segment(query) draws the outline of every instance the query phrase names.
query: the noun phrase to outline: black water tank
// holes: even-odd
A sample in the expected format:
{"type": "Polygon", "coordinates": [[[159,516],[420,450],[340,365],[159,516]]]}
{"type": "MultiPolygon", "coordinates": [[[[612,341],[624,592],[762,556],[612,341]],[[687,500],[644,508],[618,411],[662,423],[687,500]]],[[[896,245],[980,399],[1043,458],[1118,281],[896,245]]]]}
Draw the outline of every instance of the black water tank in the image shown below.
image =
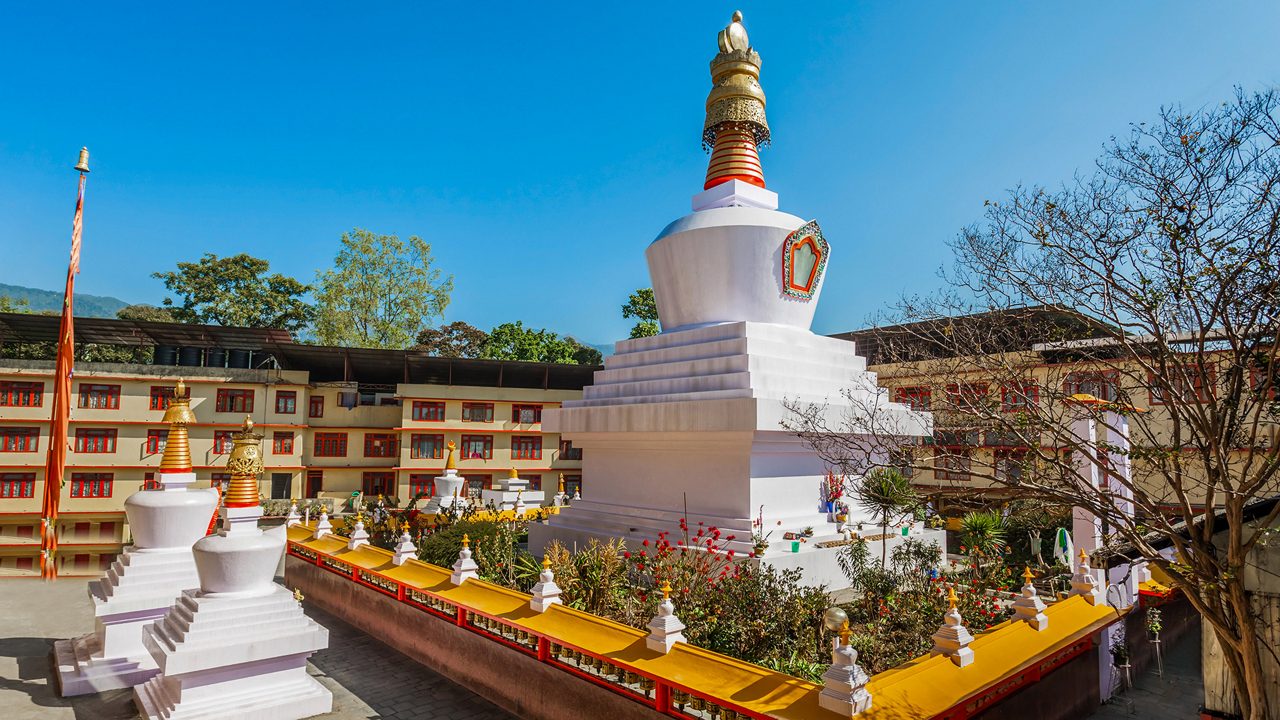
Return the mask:
{"type": "Polygon", "coordinates": [[[250,351],[246,350],[231,349],[227,351],[227,367],[232,368],[250,368],[250,351]]]}
{"type": "Polygon", "coordinates": [[[178,364],[182,366],[192,366],[197,367],[201,365],[203,353],[203,349],[196,347],[184,347],[179,350],[178,357],[178,364]]]}
{"type": "Polygon", "coordinates": [[[226,366],[226,358],[227,354],[225,349],[219,348],[210,348],[206,353],[205,362],[205,366],[221,368],[226,366]]]}
{"type": "Polygon", "coordinates": [[[177,347],[166,345],[156,345],[154,351],[152,365],[162,365],[171,366],[177,364],[177,347]]]}

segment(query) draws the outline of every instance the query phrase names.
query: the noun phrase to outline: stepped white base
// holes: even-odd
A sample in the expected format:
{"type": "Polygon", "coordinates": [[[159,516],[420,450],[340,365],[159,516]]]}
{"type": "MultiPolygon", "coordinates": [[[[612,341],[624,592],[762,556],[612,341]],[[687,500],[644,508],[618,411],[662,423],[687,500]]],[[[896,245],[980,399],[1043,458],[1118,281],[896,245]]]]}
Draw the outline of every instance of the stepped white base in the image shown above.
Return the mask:
{"type": "Polygon", "coordinates": [[[94,604],[96,632],[78,638],[55,642],[55,655],[61,696],[69,697],[134,686],[158,674],[158,666],[142,644],[143,627],[163,617],[184,589],[199,586],[191,548],[171,549],[139,549],[131,546],[115,560],[102,578],[88,583],[88,593],[94,604]]]}
{"type": "Polygon", "coordinates": [[[331,711],[332,694],[306,673],[307,657],[328,645],[328,631],[304,615],[299,604],[287,589],[273,584],[268,592],[248,596],[187,591],[165,618],[146,628],[143,642],[161,669],[161,674],[134,689],[135,703],[148,720],[238,719],[243,720],[296,720],[331,711]]]}

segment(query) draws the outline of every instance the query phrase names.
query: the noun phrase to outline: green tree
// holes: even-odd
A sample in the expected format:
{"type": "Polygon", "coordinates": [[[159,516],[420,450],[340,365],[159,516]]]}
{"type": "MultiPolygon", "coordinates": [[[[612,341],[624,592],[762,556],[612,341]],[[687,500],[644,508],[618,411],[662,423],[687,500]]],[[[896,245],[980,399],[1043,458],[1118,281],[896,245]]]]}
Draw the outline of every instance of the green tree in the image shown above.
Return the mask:
{"type": "Polygon", "coordinates": [[[436,328],[428,327],[418,332],[417,343],[413,349],[427,352],[437,357],[458,358],[481,358],[490,335],[482,330],[462,321],[456,321],[436,328]]]}
{"type": "Polygon", "coordinates": [[[961,539],[971,552],[988,558],[992,558],[1007,548],[1006,537],[1006,526],[1004,518],[997,512],[993,511],[968,512],[961,520],[961,539]]]}
{"type": "Polygon", "coordinates": [[[449,302],[453,286],[453,276],[443,277],[439,268],[433,268],[431,245],[416,235],[403,240],[394,235],[382,235],[358,228],[341,236],[341,246],[332,269],[317,274],[316,337],[323,344],[346,346],[399,349],[409,347],[434,318],[441,317],[449,302]]]}
{"type": "Polygon", "coordinates": [[[162,301],[176,322],[211,324],[230,326],[276,328],[297,331],[305,327],[311,319],[312,310],[302,297],[311,289],[295,279],[278,273],[268,274],[270,262],[243,253],[222,258],[207,252],[199,261],[192,263],[179,262],[177,272],[159,272],[152,275],[163,281],[168,291],[179,297],[180,305],[168,296],[162,301]]]}
{"type": "Polygon", "coordinates": [[[602,361],[600,352],[582,344],[570,337],[561,337],[550,330],[525,328],[520,320],[513,323],[505,323],[492,329],[481,357],[493,359],[572,364],[598,364],[602,361]]]}
{"type": "Polygon", "coordinates": [[[172,311],[168,309],[147,304],[136,304],[124,307],[117,311],[116,318],[122,319],[151,322],[177,322],[172,311]]]}
{"type": "Polygon", "coordinates": [[[632,293],[629,297],[627,303],[622,306],[622,313],[624,318],[635,318],[639,321],[633,326],[630,334],[631,338],[647,337],[659,334],[660,330],[659,320],[655,297],[652,288],[641,288],[632,293]]]}
{"type": "Polygon", "coordinates": [[[22,313],[24,314],[31,313],[29,302],[24,298],[15,298],[5,295],[0,297],[0,312],[9,313],[22,313]]]}
{"type": "MultiPolygon", "coordinates": [[[[882,527],[882,534],[887,535],[890,524],[913,513],[919,504],[919,497],[909,480],[900,472],[891,468],[876,468],[866,475],[858,485],[856,498],[859,505],[876,519],[882,527]]],[[[882,571],[887,563],[887,543],[882,543],[882,571]]]]}

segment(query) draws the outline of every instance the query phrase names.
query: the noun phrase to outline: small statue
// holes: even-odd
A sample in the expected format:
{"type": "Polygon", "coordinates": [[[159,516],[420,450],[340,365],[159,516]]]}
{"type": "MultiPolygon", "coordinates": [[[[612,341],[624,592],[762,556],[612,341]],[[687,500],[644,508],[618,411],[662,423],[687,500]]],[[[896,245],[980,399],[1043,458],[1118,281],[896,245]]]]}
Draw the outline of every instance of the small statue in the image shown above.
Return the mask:
{"type": "Polygon", "coordinates": [[[727,54],[737,50],[746,50],[750,47],[748,37],[742,22],[743,16],[740,11],[735,11],[732,16],[731,23],[719,33],[718,40],[720,51],[727,54]]]}

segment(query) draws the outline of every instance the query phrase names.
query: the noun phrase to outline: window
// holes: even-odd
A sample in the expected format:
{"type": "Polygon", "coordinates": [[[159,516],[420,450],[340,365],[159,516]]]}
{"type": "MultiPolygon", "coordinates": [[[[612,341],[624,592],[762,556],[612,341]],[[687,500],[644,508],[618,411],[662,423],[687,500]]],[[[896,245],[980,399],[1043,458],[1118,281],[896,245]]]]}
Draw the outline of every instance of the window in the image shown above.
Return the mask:
{"type": "Polygon", "coordinates": [[[364,457],[391,458],[397,456],[397,435],[393,433],[366,433],[364,437],[364,457]]]}
{"type": "Polygon", "coordinates": [[[996,450],[994,454],[995,464],[995,474],[998,479],[1008,483],[1016,483],[1020,481],[1027,456],[1025,450],[996,450]]]}
{"type": "Polygon", "coordinates": [[[462,420],[465,422],[492,422],[494,407],[492,403],[463,403],[462,408],[462,420]]]}
{"type": "Polygon", "coordinates": [[[973,447],[981,444],[981,430],[969,428],[971,429],[955,429],[935,430],[934,437],[934,444],[943,447],[973,447]]]}
{"type": "Polygon", "coordinates": [[[532,474],[520,473],[519,478],[528,482],[530,490],[541,490],[542,474],[532,474]]]}
{"type": "Polygon", "coordinates": [[[1118,373],[1114,371],[1077,371],[1068,374],[1064,380],[1063,390],[1066,395],[1086,394],[1103,401],[1114,402],[1118,396],[1117,387],[1118,373]]]}
{"type": "Polygon", "coordinates": [[[42,405],[43,389],[43,382],[3,381],[0,385],[0,407],[6,406],[11,407],[38,407],[42,405]]]}
{"type": "Polygon", "coordinates": [[[946,391],[948,401],[952,408],[958,411],[977,411],[986,407],[987,403],[988,387],[987,383],[965,383],[961,384],[951,384],[947,386],[946,391]]]}
{"type": "Polygon", "coordinates": [[[1182,397],[1183,402],[1209,402],[1211,395],[1211,388],[1214,378],[1212,369],[1193,363],[1182,365],[1169,365],[1167,377],[1158,382],[1154,373],[1149,375],[1150,386],[1149,391],[1150,404],[1165,404],[1164,391],[1169,388],[1177,390],[1182,397]]]}
{"type": "Polygon", "coordinates": [[[1002,410],[1006,412],[1018,412],[1030,410],[1038,404],[1039,387],[1037,383],[1033,381],[1024,382],[1001,386],[1002,410]]]}
{"type": "Polygon", "coordinates": [[[359,403],[359,393],[354,391],[338,391],[337,402],[339,407],[349,408],[348,409],[357,407],[359,403]]]}
{"type": "Polygon", "coordinates": [[[176,389],[174,386],[150,386],[149,406],[150,410],[165,410],[167,409],[176,389]]]}
{"type": "Polygon", "coordinates": [[[35,473],[11,473],[0,473],[0,498],[30,498],[34,496],[35,473]]]}
{"type": "Polygon", "coordinates": [[[212,473],[210,480],[210,487],[216,487],[220,489],[220,492],[225,493],[229,485],[231,478],[231,473],[219,472],[217,473],[212,473]]]}
{"type": "Polygon", "coordinates": [[[155,472],[146,472],[144,476],[143,490],[157,490],[162,488],[161,483],[155,479],[155,472]]]}
{"type": "Polygon", "coordinates": [[[582,460],[582,449],[574,447],[571,441],[565,440],[561,440],[559,444],[559,458],[562,460],[582,460]]]}
{"type": "Polygon", "coordinates": [[[112,522],[101,522],[98,526],[98,532],[99,538],[108,539],[114,539],[116,532],[116,523],[112,522]]]}
{"type": "Polygon", "coordinates": [[[491,489],[492,483],[492,476],[487,474],[482,475],[478,474],[463,475],[465,484],[464,491],[469,499],[474,500],[480,499],[482,490],[487,489],[491,489]]]}
{"type": "Polygon", "coordinates": [[[895,389],[893,401],[899,403],[908,405],[910,409],[923,411],[929,410],[931,402],[931,391],[929,387],[916,386],[912,387],[900,387],[895,389]]]}
{"type": "Polygon", "coordinates": [[[275,401],[275,412],[279,414],[296,414],[296,401],[297,395],[296,391],[288,391],[280,390],[276,392],[275,401]]]}
{"type": "MultiPolygon", "coordinates": [[[[71,477],[71,498],[105,498],[112,496],[113,474],[109,473],[73,473],[71,477]]],[[[79,533],[79,525],[76,532],[79,533]]]]}
{"type": "Polygon", "coordinates": [[[412,420],[419,421],[439,422],[445,420],[445,403],[432,401],[414,401],[412,408],[412,420]]]}
{"type": "Polygon", "coordinates": [[[411,474],[409,477],[409,494],[411,498],[422,496],[427,497],[434,496],[435,491],[434,484],[434,479],[431,475],[425,474],[411,474]]]}
{"type": "Polygon", "coordinates": [[[460,457],[463,459],[492,459],[493,437],[489,435],[463,435],[461,438],[460,457]]]}
{"type": "Polygon", "coordinates": [[[233,438],[233,431],[227,430],[215,431],[214,436],[213,450],[214,454],[225,454],[230,453],[234,445],[233,438]]]}
{"type": "Polygon", "coordinates": [[[323,471],[319,470],[308,470],[306,474],[306,482],[304,490],[304,496],[310,498],[317,497],[319,493],[323,490],[323,471]]]}
{"type": "Polygon", "coordinates": [[[167,443],[168,430],[155,429],[148,430],[145,451],[147,455],[162,453],[167,443]]]}
{"type": "Polygon", "coordinates": [[[394,495],[395,477],[395,472],[364,472],[363,477],[362,489],[366,496],[381,495],[394,495]]]}
{"type": "Polygon", "coordinates": [[[91,409],[119,409],[121,385],[110,385],[81,383],[79,387],[79,407],[91,409]]]}
{"type": "Polygon", "coordinates": [[[532,405],[516,404],[512,406],[512,422],[519,424],[535,424],[541,422],[542,409],[542,405],[532,405]]]}
{"type": "Polygon", "coordinates": [[[324,397],[321,395],[314,395],[309,398],[309,417],[314,418],[321,418],[324,414],[324,397]]]}
{"type": "Polygon", "coordinates": [[[39,428],[32,428],[13,427],[0,429],[0,452],[36,452],[38,447],[39,428]]]}
{"type": "Polygon", "coordinates": [[[294,436],[293,432],[286,431],[284,432],[277,432],[273,433],[272,446],[272,453],[276,455],[293,455],[294,436]]]}
{"type": "Polygon", "coordinates": [[[511,455],[512,459],[538,460],[542,458],[542,436],[512,436],[511,455]]]}
{"type": "Polygon", "coordinates": [[[250,389],[218,389],[216,397],[216,412],[252,413],[254,407],[254,391],[250,389]]]}
{"type": "Polygon", "coordinates": [[[112,453],[116,452],[117,437],[118,431],[114,429],[81,429],[76,430],[75,446],[75,453],[112,453]]]}
{"type": "Polygon", "coordinates": [[[564,480],[564,488],[565,494],[571,497],[580,492],[582,484],[582,477],[580,474],[576,475],[571,475],[567,474],[563,476],[564,480]]]}
{"type": "Polygon", "coordinates": [[[942,450],[934,457],[935,478],[939,480],[962,481],[970,480],[971,459],[967,448],[947,448],[942,450]]]}
{"type": "Polygon", "coordinates": [[[320,457],[345,457],[347,453],[347,433],[324,432],[315,434],[314,439],[313,455],[320,457]]]}
{"type": "Polygon", "coordinates": [[[442,459],[444,452],[444,435],[438,434],[413,434],[411,438],[411,459],[442,459]]]}
{"type": "Polygon", "coordinates": [[[1250,369],[1250,388],[1263,399],[1273,400],[1280,396],[1280,368],[1273,363],[1270,368],[1263,366],[1255,366],[1250,369]]]}

